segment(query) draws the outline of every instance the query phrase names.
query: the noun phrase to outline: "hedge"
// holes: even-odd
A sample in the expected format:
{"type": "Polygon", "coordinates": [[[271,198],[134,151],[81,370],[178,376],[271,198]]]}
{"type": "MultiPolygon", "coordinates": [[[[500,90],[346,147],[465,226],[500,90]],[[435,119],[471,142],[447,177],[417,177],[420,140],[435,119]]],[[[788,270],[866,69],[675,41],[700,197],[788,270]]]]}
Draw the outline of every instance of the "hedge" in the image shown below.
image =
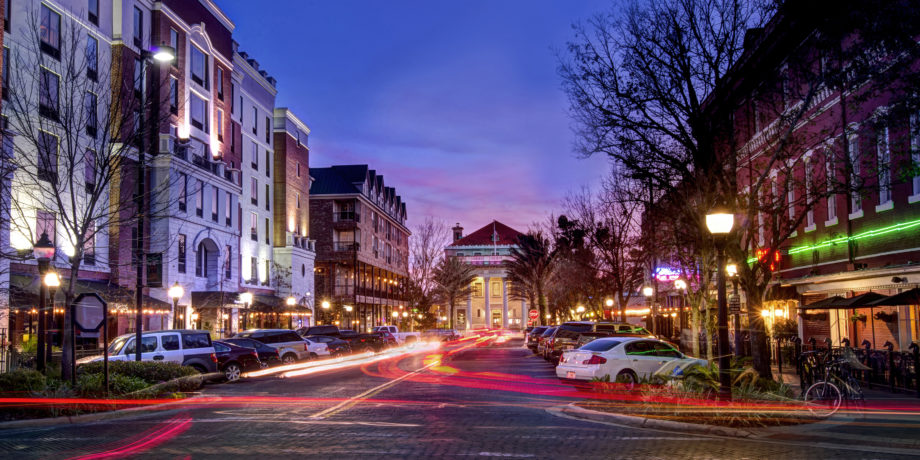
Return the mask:
{"type": "MultiPolygon", "coordinates": [[[[119,374],[140,379],[150,384],[154,384],[179,378],[198,374],[198,372],[193,368],[170,362],[146,361],[109,361],[109,370],[110,376],[113,374],[119,374]]],[[[81,365],[77,369],[78,375],[91,374],[102,374],[103,370],[103,361],[98,361],[81,365]]]]}

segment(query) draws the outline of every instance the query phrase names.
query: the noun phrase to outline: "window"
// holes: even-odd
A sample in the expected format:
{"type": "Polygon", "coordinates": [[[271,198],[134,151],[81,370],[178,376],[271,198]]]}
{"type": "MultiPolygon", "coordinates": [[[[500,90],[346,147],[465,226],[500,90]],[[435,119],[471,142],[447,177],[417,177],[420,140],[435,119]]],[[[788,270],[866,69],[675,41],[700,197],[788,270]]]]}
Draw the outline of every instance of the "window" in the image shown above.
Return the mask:
{"type": "Polygon", "coordinates": [[[836,180],[834,154],[830,149],[827,149],[825,157],[826,171],[826,190],[827,196],[826,200],[827,204],[827,221],[829,222],[833,221],[837,218],[836,211],[836,196],[833,192],[836,180]]]}
{"type": "Polygon", "coordinates": [[[133,42],[135,47],[141,48],[143,45],[143,12],[139,8],[135,6],[133,14],[133,42]]]}
{"type": "Polygon", "coordinates": [[[222,68],[216,66],[216,81],[217,97],[221,100],[225,99],[224,98],[223,73],[222,68]]]}
{"type": "Polygon", "coordinates": [[[265,153],[265,173],[266,177],[270,177],[271,164],[271,159],[270,154],[272,153],[268,150],[266,150],[265,153]]]}
{"type": "Polygon", "coordinates": [[[57,178],[58,158],[58,138],[52,134],[40,130],[39,139],[39,154],[37,171],[39,179],[51,182],[56,182],[57,178]]]}
{"type": "Polygon", "coordinates": [[[200,129],[206,133],[209,133],[209,128],[208,105],[207,101],[194,93],[190,93],[190,100],[191,124],[197,128],[200,129]]]}
{"type": "Polygon", "coordinates": [[[254,256],[250,258],[250,273],[249,280],[250,284],[257,284],[258,276],[258,259],[254,256]]]}
{"type": "Polygon", "coordinates": [[[212,346],[209,334],[207,332],[202,334],[182,334],[183,342],[183,348],[186,349],[207,348],[212,346]]]}
{"type": "Polygon", "coordinates": [[[177,268],[179,273],[186,273],[187,265],[187,242],[186,235],[182,234],[178,234],[177,241],[177,260],[178,266],[177,268]]]}
{"type": "Polygon", "coordinates": [[[95,245],[97,228],[94,221],[89,221],[86,236],[86,241],[84,242],[83,257],[84,263],[88,265],[95,265],[96,260],[95,253],[95,245]]]}
{"type": "Polygon", "coordinates": [[[271,194],[270,189],[270,184],[265,184],[265,209],[266,211],[270,211],[271,194]]]}
{"type": "Polygon", "coordinates": [[[59,109],[59,93],[60,77],[48,69],[41,67],[39,103],[39,112],[42,116],[56,120],[58,119],[59,109]]]}
{"type": "Polygon", "coordinates": [[[205,89],[209,89],[208,82],[208,61],[207,56],[200,49],[193,45],[190,47],[191,53],[191,77],[193,81],[205,89]]]}
{"type": "Polygon", "coordinates": [[[493,297],[502,297],[501,281],[491,281],[490,284],[491,285],[490,290],[490,296],[493,297]]]}
{"type": "MultiPolygon", "coordinates": [[[[912,197],[920,198],[920,112],[912,114],[910,121],[910,134],[911,164],[910,169],[914,172],[912,180],[912,197]]],[[[6,62],[6,57],[4,57],[4,66],[6,62]]]]}
{"type": "Polygon", "coordinates": [[[86,150],[84,154],[84,176],[86,193],[91,194],[95,188],[96,179],[95,168],[95,152],[91,150],[86,150]]]}
{"type": "Polygon", "coordinates": [[[378,237],[374,236],[372,242],[372,248],[374,257],[379,257],[379,241],[378,237]]]}
{"type": "MultiPolygon", "coordinates": [[[[160,335],[161,345],[164,351],[174,351],[180,349],[180,344],[179,335],[175,334],[170,334],[166,335],[160,335]]],[[[178,310],[175,314],[179,314],[178,310]]]]}
{"type": "Polygon", "coordinates": [[[143,69],[143,61],[139,58],[134,60],[134,75],[133,79],[135,96],[139,98],[143,89],[143,83],[142,79],[143,69]]]}
{"type": "Polygon", "coordinates": [[[96,81],[98,76],[98,42],[94,37],[87,35],[86,57],[87,65],[87,77],[93,81],[96,81]]]}
{"type": "Polygon", "coordinates": [[[99,0],[88,0],[88,18],[89,22],[93,24],[98,26],[99,20],[99,0]]]}
{"type": "Polygon", "coordinates": [[[257,130],[258,122],[259,115],[258,117],[258,109],[255,107],[253,107],[253,116],[252,133],[257,135],[258,134],[257,130]]]}
{"type": "MultiPolygon", "coordinates": [[[[151,353],[156,351],[157,345],[157,339],[156,335],[151,337],[142,337],[141,342],[141,353],[151,353]]],[[[134,338],[126,344],[124,355],[135,355],[136,353],[134,338]]]]}
{"type": "MultiPolygon", "coordinates": [[[[178,31],[173,28],[170,28],[169,36],[170,40],[170,45],[177,54],[179,53],[179,38],[178,31]]],[[[179,59],[174,59],[170,62],[172,62],[173,67],[178,66],[179,59]]]]}
{"type": "Polygon", "coordinates": [[[296,194],[296,205],[297,209],[300,209],[301,207],[301,195],[298,191],[296,194]]]}
{"type": "Polygon", "coordinates": [[[196,276],[200,276],[204,277],[208,277],[211,270],[209,259],[209,251],[206,246],[204,242],[200,242],[197,249],[196,260],[196,276]]]}
{"type": "Polygon", "coordinates": [[[877,136],[877,158],[879,197],[878,205],[884,205],[892,201],[891,182],[891,172],[889,142],[889,130],[886,125],[879,132],[877,136]]]}
{"type": "Polygon", "coordinates": [[[250,235],[252,241],[258,241],[258,228],[257,230],[258,215],[255,213],[251,213],[250,226],[250,235]]]}
{"type": "Polygon", "coordinates": [[[86,134],[94,138],[97,136],[97,96],[93,93],[87,90],[84,102],[86,121],[86,134]]]}
{"type": "Polygon", "coordinates": [[[231,279],[232,273],[232,247],[229,245],[225,246],[224,269],[224,276],[227,280],[231,279]]]}
{"type": "Polygon", "coordinates": [[[251,165],[254,170],[258,170],[258,146],[255,141],[251,141],[251,165]]]}
{"type": "Polygon", "coordinates": [[[848,137],[851,167],[851,191],[851,209],[853,214],[862,211],[862,202],[859,190],[861,187],[860,177],[861,171],[859,155],[858,136],[852,135],[848,137]]]}
{"type": "Polygon", "coordinates": [[[265,244],[270,244],[270,238],[271,228],[270,221],[269,217],[264,219],[265,231],[265,244]]]}
{"type": "Polygon", "coordinates": [[[256,178],[252,176],[251,181],[251,188],[250,190],[251,204],[258,205],[258,182],[256,178]]]}
{"type": "Polygon", "coordinates": [[[56,243],[56,221],[54,213],[42,210],[36,210],[36,229],[35,236],[36,242],[43,234],[47,234],[48,238],[52,243],[56,243]]]}
{"type": "Polygon", "coordinates": [[[472,286],[471,293],[473,297],[483,297],[483,284],[478,282],[472,284],[472,286]]]}
{"type": "Polygon", "coordinates": [[[174,114],[178,114],[179,99],[178,84],[178,80],[175,76],[170,76],[169,87],[170,113],[174,114]]]}
{"type": "Polygon", "coordinates": [[[3,58],[2,69],[2,97],[4,100],[8,99],[9,86],[10,70],[10,66],[9,62],[10,56],[9,48],[5,47],[4,46],[2,60],[3,58]]]}
{"type": "Polygon", "coordinates": [[[187,210],[188,176],[184,173],[180,173],[179,180],[179,191],[178,202],[179,210],[184,212],[187,210]]]}
{"type": "Polygon", "coordinates": [[[266,259],[265,261],[264,259],[264,272],[265,276],[262,280],[262,285],[264,286],[268,286],[270,282],[270,261],[266,259]]]}
{"type": "MultiPolygon", "coordinates": [[[[789,220],[792,221],[795,219],[795,185],[793,177],[788,177],[786,187],[787,185],[787,196],[788,212],[789,220]]],[[[792,175],[792,171],[790,171],[790,176],[792,175]]]]}
{"type": "Polygon", "coordinates": [[[217,111],[216,125],[217,135],[218,141],[223,141],[223,110],[219,109],[217,111]]]}
{"type": "Polygon", "coordinates": [[[216,187],[212,187],[213,191],[213,196],[211,210],[212,208],[212,221],[217,222],[219,213],[219,203],[220,189],[216,187]]]}
{"type": "Polygon", "coordinates": [[[265,142],[270,145],[271,142],[270,137],[271,130],[270,123],[270,119],[269,117],[265,117],[265,142]]]}
{"type": "Polygon", "coordinates": [[[5,10],[4,25],[4,29],[8,34],[11,30],[10,23],[11,18],[12,4],[12,0],[5,0],[5,10]]]}
{"type": "Polygon", "coordinates": [[[814,207],[811,202],[812,198],[813,174],[812,167],[809,157],[803,162],[804,168],[805,203],[807,211],[806,212],[806,227],[810,228],[814,228],[815,224],[814,217],[814,207]]]}
{"type": "Polygon", "coordinates": [[[198,185],[199,189],[196,195],[196,215],[199,217],[203,217],[203,212],[204,190],[204,186],[203,182],[199,180],[198,185]]]}
{"type": "Polygon", "coordinates": [[[52,10],[42,3],[40,17],[40,48],[42,52],[56,59],[60,59],[60,38],[61,16],[56,12],[52,10]]]}
{"type": "Polygon", "coordinates": [[[296,165],[296,177],[300,178],[301,176],[301,166],[299,162],[297,162],[296,165]]]}
{"type": "Polygon", "coordinates": [[[230,226],[232,222],[232,194],[228,191],[226,196],[225,219],[225,225],[230,226]]]}

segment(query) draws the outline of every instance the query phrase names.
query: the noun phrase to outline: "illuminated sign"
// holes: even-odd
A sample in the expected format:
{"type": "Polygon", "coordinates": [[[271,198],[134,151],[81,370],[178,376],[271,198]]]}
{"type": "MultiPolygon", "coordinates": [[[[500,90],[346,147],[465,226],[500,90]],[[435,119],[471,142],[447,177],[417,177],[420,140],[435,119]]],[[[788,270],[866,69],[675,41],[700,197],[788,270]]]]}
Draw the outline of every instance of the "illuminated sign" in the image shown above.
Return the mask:
{"type": "Polygon", "coordinates": [[[771,272],[776,270],[779,265],[781,258],[780,251],[774,251],[773,254],[772,261],[767,260],[769,256],[770,250],[768,249],[757,249],[755,252],[755,256],[756,260],[766,263],[769,262],[769,269],[771,272]]]}
{"type": "Polygon", "coordinates": [[[654,273],[655,277],[658,281],[665,282],[669,282],[674,281],[680,278],[680,273],[678,270],[668,267],[657,267],[654,273]]]}

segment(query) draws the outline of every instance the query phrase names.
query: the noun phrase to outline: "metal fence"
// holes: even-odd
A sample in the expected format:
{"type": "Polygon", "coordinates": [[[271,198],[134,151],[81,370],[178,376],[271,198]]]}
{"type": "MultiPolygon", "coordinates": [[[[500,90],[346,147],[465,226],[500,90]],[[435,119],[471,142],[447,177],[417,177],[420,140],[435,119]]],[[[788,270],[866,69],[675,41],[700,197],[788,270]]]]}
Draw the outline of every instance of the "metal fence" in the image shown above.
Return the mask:
{"type": "Polygon", "coordinates": [[[866,388],[883,390],[893,392],[914,392],[920,398],[920,374],[918,370],[920,359],[920,346],[916,343],[912,343],[907,351],[895,351],[892,343],[886,342],[883,350],[873,349],[868,341],[864,341],[859,348],[850,347],[849,340],[843,339],[841,347],[832,347],[830,340],[826,340],[821,348],[814,339],[804,346],[797,338],[793,345],[798,351],[795,366],[800,377],[803,390],[823,374],[822,364],[829,356],[834,359],[850,353],[869,370],[854,370],[853,374],[866,388]]]}

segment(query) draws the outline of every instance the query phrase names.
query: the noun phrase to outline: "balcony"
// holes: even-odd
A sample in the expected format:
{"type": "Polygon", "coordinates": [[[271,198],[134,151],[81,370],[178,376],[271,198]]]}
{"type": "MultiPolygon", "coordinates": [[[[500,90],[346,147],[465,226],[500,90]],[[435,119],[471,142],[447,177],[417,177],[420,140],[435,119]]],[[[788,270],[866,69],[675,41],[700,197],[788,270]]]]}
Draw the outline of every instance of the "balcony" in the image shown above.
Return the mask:
{"type": "Polygon", "coordinates": [[[333,242],[333,248],[335,252],[342,252],[355,251],[359,250],[360,244],[355,242],[333,242]]]}
{"type": "Polygon", "coordinates": [[[334,222],[360,222],[360,214],[353,211],[337,211],[333,213],[333,218],[334,222]]]}

